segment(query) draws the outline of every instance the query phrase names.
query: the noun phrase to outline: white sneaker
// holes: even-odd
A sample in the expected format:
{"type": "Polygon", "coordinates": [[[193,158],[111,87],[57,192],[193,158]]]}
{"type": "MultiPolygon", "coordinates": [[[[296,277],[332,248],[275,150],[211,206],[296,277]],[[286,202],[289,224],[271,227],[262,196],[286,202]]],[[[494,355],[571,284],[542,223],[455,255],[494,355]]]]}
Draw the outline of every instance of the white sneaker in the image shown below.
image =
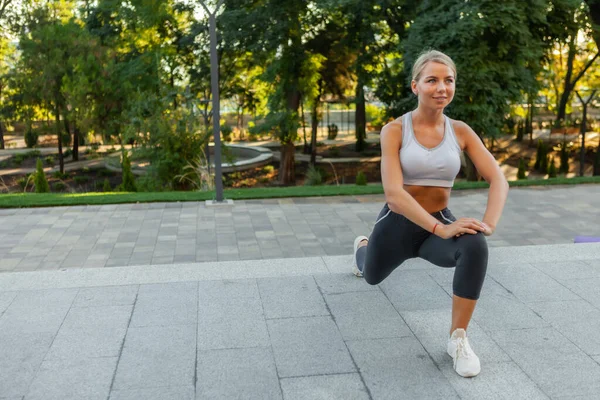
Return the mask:
{"type": "Polygon", "coordinates": [[[473,377],[479,374],[481,369],[479,358],[473,351],[470,345],[464,329],[456,329],[452,334],[447,344],[447,353],[453,358],[454,368],[458,374],[464,377],[473,377]]]}
{"type": "Polygon", "coordinates": [[[361,271],[358,268],[356,260],[356,253],[358,249],[359,244],[364,240],[368,240],[368,237],[364,236],[359,236],[355,239],[354,243],[353,262],[353,267],[352,271],[354,275],[358,277],[362,277],[363,275],[361,271]]]}

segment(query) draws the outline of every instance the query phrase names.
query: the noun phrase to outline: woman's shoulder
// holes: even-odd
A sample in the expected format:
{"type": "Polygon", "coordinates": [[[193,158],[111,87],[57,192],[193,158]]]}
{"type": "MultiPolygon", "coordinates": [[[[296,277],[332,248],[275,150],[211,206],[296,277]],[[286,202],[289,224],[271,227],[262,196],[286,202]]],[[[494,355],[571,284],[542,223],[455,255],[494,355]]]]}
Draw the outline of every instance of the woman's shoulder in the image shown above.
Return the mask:
{"type": "Polygon", "coordinates": [[[389,122],[382,127],[380,134],[381,138],[386,137],[391,137],[389,136],[398,137],[402,138],[402,117],[399,117],[394,120],[389,122]]]}
{"type": "Polygon", "coordinates": [[[466,123],[464,121],[448,118],[451,123],[455,136],[461,149],[464,149],[467,138],[473,131],[471,127],[466,123]]]}

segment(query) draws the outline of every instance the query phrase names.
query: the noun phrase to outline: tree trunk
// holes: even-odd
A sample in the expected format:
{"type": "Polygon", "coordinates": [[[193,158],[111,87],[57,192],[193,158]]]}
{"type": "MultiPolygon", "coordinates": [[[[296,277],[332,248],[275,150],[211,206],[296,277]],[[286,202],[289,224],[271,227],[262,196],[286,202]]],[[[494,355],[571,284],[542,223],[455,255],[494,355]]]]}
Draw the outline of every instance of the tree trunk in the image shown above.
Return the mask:
{"type": "Polygon", "coordinates": [[[356,89],[356,107],[355,116],[356,144],[356,150],[360,152],[366,148],[366,112],[364,92],[364,87],[362,83],[362,79],[359,79],[356,89]]]}
{"type": "Polygon", "coordinates": [[[79,161],[78,152],[79,154],[79,149],[80,131],[78,126],[76,122],[74,120],[73,139],[73,160],[75,161],[79,161]]]}
{"type": "MultiPolygon", "coordinates": [[[[292,131],[282,132],[281,160],[280,161],[279,180],[282,185],[293,185],[295,182],[295,152],[294,141],[297,137],[298,133],[297,131],[292,131]]],[[[293,115],[297,116],[300,103],[300,93],[297,89],[298,86],[297,82],[292,82],[286,97],[287,99],[287,111],[293,115]]],[[[296,124],[292,124],[292,126],[296,126],[296,124]]],[[[283,129],[290,129],[287,127],[283,129]]]]}
{"type": "Polygon", "coordinates": [[[576,49],[574,41],[575,39],[569,44],[569,50],[567,62],[567,70],[564,81],[563,91],[560,98],[558,106],[557,115],[557,120],[564,121],[566,114],[566,107],[570,96],[574,87],[571,81],[573,73],[573,68],[574,60],[576,53],[576,49]]]}
{"type": "Polygon", "coordinates": [[[60,112],[58,104],[55,108],[55,124],[56,132],[58,140],[59,164],[59,169],[61,174],[64,174],[64,162],[62,142],[62,133],[60,127],[60,112]]]}
{"type": "Polygon", "coordinates": [[[581,135],[582,139],[581,139],[580,162],[580,167],[579,176],[584,176],[585,154],[585,137],[587,126],[586,128],[587,110],[587,103],[583,103],[583,119],[581,125],[581,135]]]}
{"type": "Polygon", "coordinates": [[[304,144],[303,149],[303,154],[309,154],[310,150],[307,140],[306,125],[304,115],[304,106],[303,108],[304,101],[300,101],[300,108],[301,120],[303,132],[303,140],[304,144]]]}
{"type": "Polygon", "coordinates": [[[284,185],[293,184],[295,181],[295,148],[293,142],[289,142],[281,145],[281,155],[280,162],[279,179],[280,183],[284,185]]]}
{"type": "Polygon", "coordinates": [[[311,156],[310,161],[311,165],[316,166],[316,150],[318,125],[319,121],[318,114],[318,98],[314,99],[313,106],[311,112],[311,139],[310,152],[311,156]]]}
{"type": "Polygon", "coordinates": [[[0,149],[5,149],[4,131],[3,127],[3,123],[4,122],[0,121],[0,149]]]}

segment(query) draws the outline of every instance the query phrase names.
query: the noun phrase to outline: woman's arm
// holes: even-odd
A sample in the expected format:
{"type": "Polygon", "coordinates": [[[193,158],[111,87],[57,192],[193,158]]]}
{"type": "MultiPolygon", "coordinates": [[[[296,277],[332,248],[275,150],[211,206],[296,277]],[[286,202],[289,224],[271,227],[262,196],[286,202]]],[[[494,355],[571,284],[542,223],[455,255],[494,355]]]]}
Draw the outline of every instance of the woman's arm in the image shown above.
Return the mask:
{"type": "Polygon", "coordinates": [[[503,211],[509,188],[508,182],[491,153],[486,149],[481,140],[473,130],[466,124],[460,121],[456,121],[454,125],[456,131],[464,143],[464,150],[473,162],[478,172],[490,185],[486,210],[482,222],[489,226],[492,232],[485,232],[489,235],[494,231],[503,211]]]}

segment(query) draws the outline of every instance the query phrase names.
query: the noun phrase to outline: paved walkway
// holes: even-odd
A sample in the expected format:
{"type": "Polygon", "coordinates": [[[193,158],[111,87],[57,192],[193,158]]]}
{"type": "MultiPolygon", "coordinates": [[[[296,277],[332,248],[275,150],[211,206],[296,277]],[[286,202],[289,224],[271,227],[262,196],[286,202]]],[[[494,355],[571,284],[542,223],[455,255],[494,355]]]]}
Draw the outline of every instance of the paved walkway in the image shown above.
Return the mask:
{"type": "Polygon", "coordinates": [[[380,286],[370,286],[349,273],[350,255],[291,259],[221,262],[180,265],[77,269],[0,274],[0,399],[80,400],[279,399],[293,400],[468,399],[598,399],[600,382],[600,244],[571,244],[491,249],[488,276],[469,331],[473,347],[483,362],[480,376],[467,380],[456,375],[445,347],[450,318],[452,272],[416,259],[395,272],[380,286]]]}
{"type": "MultiPolygon", "coordinates": [[[[208,207],[203,203],[160,203],[0,210],[0,272],[139,265],[283,258],[350,254],[355,235],[369,233],[384,202],[383,196],[362,196],[236,201],[233,206],[208,207]]],[[[600,185],[578,185],[511,189],[503,218],[495,234],[487,240],[491,247],[571,243],[576,235],[600,235],[600,185]]],[[[456,216],[482,217],[488,192],[484,190],[454,191],[450,206],[456,216]]]]}

